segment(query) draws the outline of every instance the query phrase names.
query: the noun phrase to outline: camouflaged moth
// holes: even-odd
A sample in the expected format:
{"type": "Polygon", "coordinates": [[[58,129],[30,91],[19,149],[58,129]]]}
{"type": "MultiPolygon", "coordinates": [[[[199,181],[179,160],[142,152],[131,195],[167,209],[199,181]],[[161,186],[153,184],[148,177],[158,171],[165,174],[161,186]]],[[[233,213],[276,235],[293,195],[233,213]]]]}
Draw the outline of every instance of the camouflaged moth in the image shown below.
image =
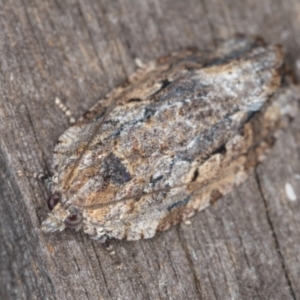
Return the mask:
{"type": "Polygon", "coordinates": [[[159,59],[138,70],[130,79],[128,84],[114,90],[94,106],[60,137],[54,151],[51,195],[48,201],[50,212],[42,227],[45,232],[61,231],[68,227],[80,229],[95,239],[103,241],[107,238],[134,240],[149,238],[205,208],[213,201],[243,182],[272,145],[279,129],[287,126],[298,107],[298,89],[283,73],[283,54],[280,46],[267,46],[259,39],[240,36],[225,42],[211,51],[184,50],[159,59]]]}

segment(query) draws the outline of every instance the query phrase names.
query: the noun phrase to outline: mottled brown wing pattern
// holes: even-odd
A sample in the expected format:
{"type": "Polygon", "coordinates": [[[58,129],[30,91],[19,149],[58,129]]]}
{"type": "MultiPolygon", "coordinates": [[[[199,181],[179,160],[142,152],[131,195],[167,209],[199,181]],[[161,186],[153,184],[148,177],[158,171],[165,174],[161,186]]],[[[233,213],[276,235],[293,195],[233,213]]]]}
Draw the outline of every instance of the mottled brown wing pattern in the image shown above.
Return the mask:
{"type": "Polygon", "coordinates": [[[227,41],[220,47],[213,51],[200,52],[196,49],[179,51],[150,63],[143,70],[139,70],[131,76],[134,80],[135,84],[130,85],[126,84],[114,90],[96,104],[78,120],[76,124],[68,129],[59,139],[54,152],[53,163],[53,169],[59,171],[61,175],[57,180],[62,181],[64,173],[69,173],[63,169],[64,165],[69,170],[74,168],[74,164],[78,162],[78,155],[92,137],[97,138],[97,133],[95,129],[101,130],[99,126],[104,119],[105,113],[118,102],[124,101],[122,94],[127,95],[124,105],[128,105],[128,102],[138,102],[156,93],[168,84],[168,72],[171,66],[176,66],[174,73],[178,69],[184,69],[188,68],[201,69],[204,64],[215,64],[229,59],[235,55],[240,55],[255,46],[260,42],[256,39],[246,39],[243,37],[227,41]]]}
{"type": "Polygon", "coordinates": [[[281,83],[282,52],[279,46],[263,46],[259,40],[240,37],[226,42],[214,51],[206,52],[187,50],[160,59],[132,76],[132,82],[114,91],[106,99],[101,101],[73,126],[64,133],[55,149],[54,164],[55,175],[53,181],[52,192],[60,195],[61,200],[44,224],[44,231],[63,230],[66,218],[81,214],[85,232],[95,238],[111,237],[132,240],[150,237],[202,209],[217,198],[245,180],[247,176],[273,142],[274,132],[285,124],[292,110],[286,109],[295,98],[295,93],[288,83],[277,91],[281,83]],[[288,100],[283,101],[285,93],[290,93],[288,100]]]}
{"type": "Polygon", "coordinates": [[[285,82],[284,86],[276,93],[271,105],[264,108],[260,114],[255,116],[251,122],[247,123],[236,137],[229,141],[221,152],[213,155],[206,161],[198,167],[196,177],[188,184],[158,191],[134,198],[123,199],[109,205],[105,204],[96,204],[85,207],[92,223],[104,222],[107,234],[117,238],[133,240],[152,237],[158,232],[166,229],[182,220],[189,218],[197,211],[203,209],[218,198],[229,192],[236,186],[243,182],[259,161],[263,159],[267,150],[273,145],[275,131],[287,126],[290,118],[295,116],[298,106],[298,89],[289,82],[285,82]]]}

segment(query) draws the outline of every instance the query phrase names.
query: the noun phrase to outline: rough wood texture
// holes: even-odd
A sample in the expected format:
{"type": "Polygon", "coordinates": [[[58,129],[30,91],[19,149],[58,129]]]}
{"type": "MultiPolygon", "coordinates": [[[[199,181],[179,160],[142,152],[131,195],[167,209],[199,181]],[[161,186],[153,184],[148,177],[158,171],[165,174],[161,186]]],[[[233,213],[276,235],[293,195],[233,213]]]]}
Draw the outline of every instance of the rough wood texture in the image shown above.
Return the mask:
{"type": "Polygon", "coordinates": [[[288,55],[288,61],[299,78],[300,72],[300,5],[298,0],[248,0],[242,1],[222,0],[138,0],[109,1],[105,0],[28,1],[11,0],[0,2],[0,94],[0,165],[0,299],[275,299],[300,299],[300,132],[300,113],[289,129],[282,134],[267,159],[243,186],[193,218],[190,226],[182,224],[149,240],[134,242],[112,241],[117,256],[112,256],[100,245],[83,234],[66,231],[60,234],[46,235],[41,232],[40,224],[47,212],[45,202],[48,195],[44,185],[32,179],[17,177],[17,169],[39,172],[47,169],[51,162],[53,148],[58,137],[68,126],[67,120],[54,104],[54,97],[59,96],[78,117],[107,92],[124,81],[135,70],[134,57],[147,61],[181,48],[195,45],[200,48],[221,38],[226,38],[237,32],[262,35],[268,42],[282,43],[288,55]],[[285,183],[291,183],[298,197],[297,201],[290,201],[285,192],[285,183]]]}

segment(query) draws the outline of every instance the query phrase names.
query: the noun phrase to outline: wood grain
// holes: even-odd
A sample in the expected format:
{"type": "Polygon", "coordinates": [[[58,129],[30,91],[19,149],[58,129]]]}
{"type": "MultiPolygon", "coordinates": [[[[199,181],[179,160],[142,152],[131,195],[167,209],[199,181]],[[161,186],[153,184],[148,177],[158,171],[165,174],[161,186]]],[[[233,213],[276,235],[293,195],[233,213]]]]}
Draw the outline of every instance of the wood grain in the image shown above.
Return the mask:
{"type": "Polygon", "coordinates": [[[300,18],[300,2],[295,0],[247,0],[243,1],[221,0],[126,0],[120,1],[98,0],[69,0],[63,1],[12,0],[0,2],[0,232],[0,299],[276,299],[300,299],[300,113],[289,129],[283,132],[267,158],[245,184],[193,218],[190,225],[180,224],[150,240],[134,242],[112,241],[115,257],[84,234],[67,231],[60,234],[46,235],[41,232],[40,225],[47,213],[46,202],[48,192],[43,184],[32,179],[18,177],[16,173],[19,169],[34,172],[49,171],[54,146],[58,137],[68,126],[68,121],[54,103],[56,95],[79,117],[102,96],[125,80],[136,69],[134,61],[136,57],[146,61],[188,46],[204,47],[239,32],[260,35],[269,42],[282,44],[287,54],[287,62],[299,78],[300,18]],[[290,183],[298,197],[297,201],[290,201],[285,192],[285,183],[290,183]]]}

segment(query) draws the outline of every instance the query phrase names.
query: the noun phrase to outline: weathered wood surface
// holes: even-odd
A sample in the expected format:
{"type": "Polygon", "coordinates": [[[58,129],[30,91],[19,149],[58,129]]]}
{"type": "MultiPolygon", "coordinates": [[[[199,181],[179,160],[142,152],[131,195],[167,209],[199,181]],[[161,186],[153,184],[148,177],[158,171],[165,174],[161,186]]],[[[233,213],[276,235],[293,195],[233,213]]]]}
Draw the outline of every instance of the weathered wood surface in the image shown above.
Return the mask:
{"type": "Polygon", "coordinates": [[[195,216],[190,226],[182,224],[150,240],[134,242],[112,241],[117,254],[114,258],[100,245],[83,234],[66,231],[60,234],[46,235],[41,232],[40,224],[47,212],[45,202],[48,195],[44,185],[32,179],[17,177],[17,169],[39,172],[49,168],[53,148],[58,137],[68,126],[67,120],[52,101],[58,95],[78,117],[107,92],[124,81],[135,70],[134,58],[138,57],[146,61],[187,46],[203,47],[207,44],[240,32],[260,35],[270,42],[281,43],[288,54],[287,60],[300,78],[300,2],[296,0],[248,0],[244,1],[224,0],[131,0],[115,1],[103,0],[29,1],[11,0],[0,2],[0,94],[0,165],[0,299],[275,299],[300,299],[300,114],[289,129],[282,134],[269,156],[245,184],[213,206],[195,216]],[[285,183],[290,183],[298,197],[296,201],[290,201],[285,192],[285,183]]]}

